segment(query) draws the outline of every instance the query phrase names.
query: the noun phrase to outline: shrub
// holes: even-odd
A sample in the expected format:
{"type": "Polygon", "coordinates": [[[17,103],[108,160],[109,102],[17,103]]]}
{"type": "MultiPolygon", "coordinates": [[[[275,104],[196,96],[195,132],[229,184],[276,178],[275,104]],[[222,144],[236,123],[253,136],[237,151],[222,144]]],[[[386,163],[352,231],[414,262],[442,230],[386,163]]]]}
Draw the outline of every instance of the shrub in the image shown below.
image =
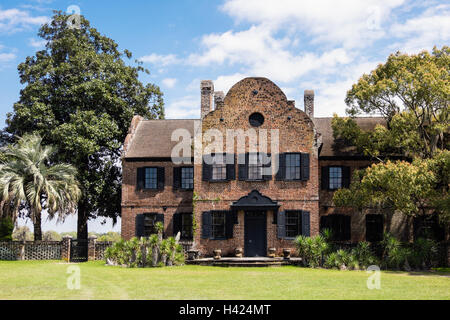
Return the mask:
{"type": "Polygon", "coordinates": [[[0,219],[0,241],[12,241],[12,236],[14,228],[14,224],[11,218],[5,217],[0,219]]]}
{"type": "Polygon", "coordinates": [[[438,250],[438,245],[434,240],[422,238],[418,238],[413,244],[409,258],[409,262],[414,268],[421,269],[430,269],[435,258],[437,258],[438,250]]]}
{"type": "Polygon", "coordinates": [[[358,262],[358,266],[363,268],[365,269],[371,265],[375,265],[378,264],[378,259],[373,255],[372,251],[368,242],[359,242],[357,246],[357,247],[352,250],[352,254],[357,262],[358,262]]]}
{"type": "Polygon", "coordinates": [[[329,249],[329,245],[325,238],[321,235],[313,237],[299,236],[295,239],[295,242],[299,255],[302,259],[303,265],[315,268],[323,265],[323,257],[327,253],[329,249]]]}
{"type": "Polygon", "coordinates": [[[128,241],[122,239],[112,245],[105,250],[105,258],[108,264],[124,266],[133,268],[151,266],[155,267],[176,264],[184,263],[184,254],[182,246],[177,243],[173,237],[164,240],[160,240],[159,235],[155,234],[148,238],[133,238],[128,241]]]}

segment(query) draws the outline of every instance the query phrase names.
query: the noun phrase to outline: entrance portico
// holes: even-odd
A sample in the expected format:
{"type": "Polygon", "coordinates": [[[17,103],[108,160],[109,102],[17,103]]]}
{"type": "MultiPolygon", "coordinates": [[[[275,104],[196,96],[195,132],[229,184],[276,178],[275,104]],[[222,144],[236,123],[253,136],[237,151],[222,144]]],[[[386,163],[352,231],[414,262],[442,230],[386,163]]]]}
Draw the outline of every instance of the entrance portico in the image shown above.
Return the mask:
{"type": "Polygon", "coordinates": [[[272,211],[275,216],[280,206],[277,202],[272,200],[268,197],[264,196],[257,190],[254,190],[231,205],[233,211],[244,211],[244,255],[247,257],[267,257],[267,215],[268,211],[272,211]]]}

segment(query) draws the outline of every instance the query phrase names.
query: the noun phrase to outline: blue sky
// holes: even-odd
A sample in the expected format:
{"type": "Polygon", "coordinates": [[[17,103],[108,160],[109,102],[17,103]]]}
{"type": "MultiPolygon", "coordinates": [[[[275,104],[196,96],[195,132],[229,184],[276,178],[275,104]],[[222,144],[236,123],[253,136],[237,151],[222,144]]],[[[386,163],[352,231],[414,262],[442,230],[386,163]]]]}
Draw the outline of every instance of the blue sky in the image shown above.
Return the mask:
{"type": "MultiPolygon", "coordinates": [[[[18,98],[21,87],[17,72],[17,65],[44,45],[36,35],[41,23],[49,20],[53,10],[67,11],[69,6],[76,5],[99,31],[115,40],[122,49],[128,49],[150,69],[151,75],[142,77],[141,81],[157,83],[164,91],[167,118],[199,118],[199,86],[202,79],[214,80],[216,90],[226,92],[234,83],[247,76],[265,76],[279,85],[290,99],[297,101],[297,107],[303,108],[303,91],[312,88],[316,93],[316,116],[330,116],[334,113],[345,115],[344,94],[362,74],[371,71],[391,53],[398,51],[414,53],[437,46],[449,45],[450,33],[450,5],[448,1],[382,0],[314,0],[233,0],[211,1],[203,0],[103,1],[2,0],[0,7],[0,121],[3,125],[7,112],[12,111],[13,104],[18,98]]],[[[44,229],[75,230],[75,218],[69,218],[64,225],[55,226],[53,222],[44,224],[44,229]]],[[[91,230],[104,231],[111,229],[110,221],[103,226],[94,221],[90,226],[91,230]]]]}

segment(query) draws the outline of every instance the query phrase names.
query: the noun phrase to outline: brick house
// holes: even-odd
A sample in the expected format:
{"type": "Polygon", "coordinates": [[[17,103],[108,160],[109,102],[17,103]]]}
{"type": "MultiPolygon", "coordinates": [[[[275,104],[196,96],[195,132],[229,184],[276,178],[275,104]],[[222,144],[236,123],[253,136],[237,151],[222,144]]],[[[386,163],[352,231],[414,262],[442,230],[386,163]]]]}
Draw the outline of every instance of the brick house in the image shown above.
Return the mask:
{"type": "MultiPolygon", "coordinates": [[[[154,232],[154,224],[159,221],[163,222],[165,236],[171,236],[181,232],[181,239],[192,240],[203,255],[210,256],[215,249],[221,249],[223,255],[233,255],[236,248],[243,248],[245,256],[266,256],[269,248],[275,248],[279,255],[283,248],[293,248],[293,239],[300,234],[311,236],[317,235],[323,227],[331,229],[337,242],[379,241],[385,229],[404,240],[411,240],[420,229],[430,228],[437,232],[436,224],[414,221],[399,213],[383,214],[375,209],[362,212],[334,207],[331,200],[334,190],[348,186],[353,171],[371,165],[371,159],[356,153],[354,149],[341,144],[332,137],[331,118],[314,118],[314,91],[305,91],[303,111],[296,107],[295,101],[289,101],[279,87],[266,78],[246,78],[234,85],[225,96],[222,92],[215,92],[212,81],[201,81],[201,120],[144,120],[138,116],[133,119],[124,146],[123,161],[122,214],[122,236],[126,239],[136,236],[147,236],[154,232]],[[243,138],[243,144],[235,143],[219,152],[209,152],[210,132],[234,141],[243,138]],[[183,132],[192,152],[173,156],[183,132]],[[255,141],[245,135],[249,132],[266,135],[266,140],[259,138],[255,141]],[[277,141],[277,148],[273,150],[272,141],[277,141]]],[[[358,125],[366,130],[371,130],[378,124],[384,124],[383,118],[357,118],[358,125]]]]}

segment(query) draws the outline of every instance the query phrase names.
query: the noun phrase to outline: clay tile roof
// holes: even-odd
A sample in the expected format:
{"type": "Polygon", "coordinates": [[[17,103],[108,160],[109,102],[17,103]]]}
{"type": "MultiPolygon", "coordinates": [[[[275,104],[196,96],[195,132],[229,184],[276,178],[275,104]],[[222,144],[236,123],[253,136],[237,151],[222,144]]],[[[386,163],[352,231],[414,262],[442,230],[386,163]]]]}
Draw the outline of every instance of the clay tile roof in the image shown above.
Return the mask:
{"type": "Polygon", "coordinates": [[[182,128],[187,129],[191,134],[192,138],[194,135],[194,119],[190,120],[144,120],[139,123],[127,149],[124,158],[164,158],[171,157],[172,148],[179,142],[172,142],[171,137],[174,130],[182,128]]]}
{"type": "MultiPolygon", "coordinates": [[[[171,137],[174,130],[182,128],[186,129],[190,132],[192,137],[194,136],[194,119],[187,120],[144,120],[139,122],[128,147],[125,153],[125,158],[167,158],[171,157],[172,148],[179,142],[172,142],[171,137]]],[[[359,156],[353,147],[349,147],[339,142],[334,140],[331,124],[332,117],[327,118],[314,118],[314,122],[318,133],[322,134],[322,145],[320,157],[347,156],[359,156]]],[[[365,131],[373,130],[377,124],[385,125],[386,123],[384,119],[380,117],[358,117],[356,120],[357,124],[365,131]]]]}
{"type": "MultiPolygon", "coordinates": [[[[314,118],[313,122],[314,122],[317,132],[322,135],[322,146],[321,151],[319,156],[322,157],[345,156],[356,156],[361,155],[356,153],[356,150],[352,147],[347,146],[334,139],[333,134],[332,126],[331,125],[332,117],[327,118],[314,118]]],[[[386,125],[386,121],[381,117],[356,117],[355,120],[360,128],[365,131],[369,131],[374,129],[377,124],[386,125]]]]}

